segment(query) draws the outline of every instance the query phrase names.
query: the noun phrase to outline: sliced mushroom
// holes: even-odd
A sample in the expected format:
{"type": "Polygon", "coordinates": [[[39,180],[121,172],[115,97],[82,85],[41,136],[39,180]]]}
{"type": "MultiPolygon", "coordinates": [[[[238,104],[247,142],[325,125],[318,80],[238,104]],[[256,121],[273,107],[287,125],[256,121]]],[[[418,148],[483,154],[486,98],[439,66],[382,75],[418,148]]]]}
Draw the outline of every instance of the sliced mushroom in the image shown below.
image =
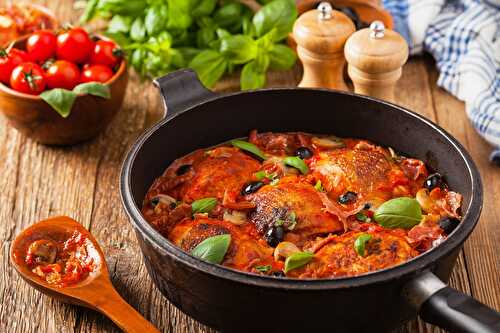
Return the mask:
{"type": "Polygon", "coordinates": [[[240,225],[245,224],[247,220],[245,212],[237,211],[231,211],[233,212],[226,211],[223,215],[223,220],[231,223],[236,225],[240,225]]]}
{"type": "Polygon", "coordinates": [[[311,140],[312,144],[318,147],[323,148],[329,149],[342,148],[346,146],[343,140],[339,138],[332,136],[328,137],[322,137],[324,138],[317,137],[313,137],[311,140]]]}
{"type": "Polygon", "coordinates": [[[423,210],[428,213],[433,211],[434,201],[429,195],[429,191],[426,189],[420,189],[416,194],[416,199],[423,210]]]}
{"type": "Polygon", "coordinates": [[[295,244],[290,242],[284,241],[285,242],[280,242],[276,247],[274,251],[274,259],[277,261],[281,259],[285,259],[291,255],[298,252],[302,252],[301,251],[295,244]]]}
{"type": "Polygon", "coordinates": [[[27,255],[32,258],[33,262],[40,264],[40,263],[51,264],[55,262],[58,250],[56,243],[50,240],[41,239],[31,243],[28,249],[27,255]]]}

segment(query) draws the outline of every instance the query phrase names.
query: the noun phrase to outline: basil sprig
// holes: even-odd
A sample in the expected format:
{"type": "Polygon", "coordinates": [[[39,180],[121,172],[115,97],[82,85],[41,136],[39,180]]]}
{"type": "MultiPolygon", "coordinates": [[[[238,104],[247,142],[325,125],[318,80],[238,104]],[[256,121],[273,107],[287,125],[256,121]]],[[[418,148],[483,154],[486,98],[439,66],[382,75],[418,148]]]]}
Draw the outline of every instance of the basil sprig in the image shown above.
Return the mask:
{"type": "Polygon", "coordinates": [[[237,1],[197,0],[89,0],[85,11],[81,18],[82,24],[96,17],[109,20],[106,35],[116,41],[126,52],[130,65],[143,77],[158,77],[174,70],[188,67],[195,70],[205,86],[212,87],[224,74],[241,70],[240,85],[241,89],[251,89],[263,87],[266,82],[266,74],[268,70],[287,70],[293,67],[297,58],[295,52],[284,43],[297,17],[297,8],[294,0],[270,0],[260,1],[259,8],[255,14],[249,7],[237,1]]]}
{"type": "Polygon", "coordinates": [[[210,263],[215,264],[219,264],[222,262],[231,242],[231,234],[225,234],[223,235],[219,235],[207,238],[198,244],[191,252],[192,255],[210,263]]]}
{"type": "Polygon", "coordinates": [[[287,273],[292,270],[299,268],[305,265],[311,261],[314,256],[314,254],[310,252],[298,252],[293,254],[288,257],[287,258],[285,262],[284,272],[287,273]]]}
{"type": "Polygon", "coordinates": [[[200,213],[209,213],[216,207],[217,203],[217,199],[212,197],[207,197],[209,198],[205,198],[194,201],[191,205],[193,214],[200,213]]]}
{"type": "Polygon", "coordinates": [[[283,159],[283,163],[289,166],[293,167],[297,169],[303,174],[308,174],[306,173],[310,170],[309,169],[307,165],[300,157],[295,156],[291,156],[283,159]]]}
{"type": "Polygon", "coordinates": [[[421,222],[422,216],[422,212],[420,206],[416,199],[405,197],[400,197],[385,202],[380,206],[379,206],[374,215],[375,221],[384,227],[389,228],[400,228],[409,229],[421,222]]]}
{"type": "Polygon", "coordinates": [[[78,95],[86,95],[86,94],[100,97],[110,99],[110,90],[108,86],[97,82],[89,82],[78,85],[71,91],[66,89],[58,88],[45,91],[40,94],[40,97],[46,102],[57,112],[64,118],[66,118],[70,115],[73,104],[78,95]]]}
{"type": "Polygon", "coordinates": [[[259,265],[254,267],[257,271],[262,272],[267,272],[271,269],[271,265],[259,265]]]}
{"type": "Polygon", "coordinates": [[[363,257],[365,256],[365,246],[368,241],[372,238],[372,235],[365,233],[360,235],[359,235],[356,239],[354,243],[354,248],[357,254],[363,257]]]}
{"type": "Polygon", "coordinates": [[[249,142],[241,140],[232,140],[231,143],[233,146],[238,148],[249,152],[255,155],[263,160],[267,159],[266,155],[255,145],[249,142]]]}

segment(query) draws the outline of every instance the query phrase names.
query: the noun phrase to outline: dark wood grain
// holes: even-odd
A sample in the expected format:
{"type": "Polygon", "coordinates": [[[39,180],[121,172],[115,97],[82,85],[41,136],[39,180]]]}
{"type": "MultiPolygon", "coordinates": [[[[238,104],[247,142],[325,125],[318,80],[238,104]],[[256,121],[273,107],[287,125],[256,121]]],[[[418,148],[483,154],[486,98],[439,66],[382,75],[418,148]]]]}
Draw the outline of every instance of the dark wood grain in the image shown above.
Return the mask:
{"type": "MultiPolygon", "coordinates": [[[[0,231],[0,332],[26,333],[37,332],[118,332],[116,325],[96,312],[60,303],[38,293],[21,280],[9,265],[8,254],[12,240],[22,229],[38,220],[57,215],[69,215],[89,228],[101,245],[106,256],[112,282],[119,292],[133,307],[164,332],[212,332],[209,329],[189,318],[167,302],[156,289],[147,275],[135,237],[120,203],[118,183],[121,162],[128,147],[141,132],[161,117],[162,112],[158,95],[151,84],[142,82],[132,73],[123,107],[106,132],[90,142],[69,148],[53,148],[37,144],[9,127],[4,118],[0,119],[0,231]]],[[[475,297],[499,310],[498,255],[496,251],[500,238],[500,170],[489,166],[487,156],[491,149],[475,132],[466,118],[464,104],[434,85],[438,74],[430,57],[412,59],[405,67],[396,94],[397,102],[438,122],[468,148],[479,167],[485,187],[485,204],[481,222],[465,245],[452,276],[451,285],[475,297]]],[[[46,5],[66,22],[78,16],[70,1],[49,0],[36,2],[46,5]]],[[[300,78],[300,67],[293,71],[271,74],[268,78],[271,86],[293,86],[300,78]]],[[[439,330],[415,320],[399,330],[399,332],[439,332],[439,330]]],[[[215,88],[219,91],[234,90],[238,85],[238,77],[234,75],[219,83],[215,88]]],[[[0,0],[1,5],[7,0],[0,0]]]]}

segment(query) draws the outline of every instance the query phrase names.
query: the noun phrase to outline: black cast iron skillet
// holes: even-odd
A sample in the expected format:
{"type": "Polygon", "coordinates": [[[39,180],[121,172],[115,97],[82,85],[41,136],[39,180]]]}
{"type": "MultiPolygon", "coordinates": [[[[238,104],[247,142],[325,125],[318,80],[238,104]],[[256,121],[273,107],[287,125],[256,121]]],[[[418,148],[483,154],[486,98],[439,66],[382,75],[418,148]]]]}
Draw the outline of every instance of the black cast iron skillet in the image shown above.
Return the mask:
{"type": "Polygon", "coordinates": [[[425,320],[453,332],[500,332],[500,315],[468,296],[446,285],[460,249],[479,219],[483,198],[480,176],[470,156],[458,142],[441,128],[423,117],[398,106],[368,97],[342,92],[317,89],[269,89],[223,95],[216,95],[204,88],[191,70],[180,70],[156,80],[168,111],[166,118],[145,132],[131,148],[123,166],[120,186],[123,203],[137,236],[149,274],[160,291],[179,309],[203,323],[223,331],[280,332],[311,332],[322,329],[332,332],[361,332],[388,331],[419,315],[425,320]],[[445,176],[450,187],[463,195],[463,220],[445,242],[432,250],[402,265],[356,277],[325,280],[304,280],[267,277],[248,274],[201,261],[182,251],[160,235],[145,221],[140,212],[143,199],[151,184],[173,160],[196,149],[212,146],[233,138],[246,136],[251,129],[280,132],[297,131],[316,133],[331,133],[339,136],[364,138],[420,159],[445,176]]]}

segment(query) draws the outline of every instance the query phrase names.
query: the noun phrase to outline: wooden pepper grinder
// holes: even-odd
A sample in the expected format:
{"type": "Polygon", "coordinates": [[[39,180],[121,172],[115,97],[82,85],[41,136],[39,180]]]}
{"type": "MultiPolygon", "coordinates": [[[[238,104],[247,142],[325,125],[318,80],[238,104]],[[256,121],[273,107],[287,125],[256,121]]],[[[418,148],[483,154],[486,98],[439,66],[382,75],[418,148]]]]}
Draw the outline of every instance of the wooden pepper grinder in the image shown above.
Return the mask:
{"type": "Polygon", "coordinates": [[[293,33],[294,38],[297,44],[297,53],[302,62],[304,70],[303,77],[298,87],[317,87],[346,90],[348,89],[343,78],[343,69],[345,65],[345,59],[343,50],[346,40],[355,30],[355,25],[346,15],[341,12],[334,10],[329,2],[321,2],[317,9],[311,10],[306,12],[299,17],[294,24],[293,33]]]}
{"type": "Polygon", "coordinates": [[[346,43],[345,48],[345,54],[348,64],[348,73],[354,84],[355,92],[361,94],[367,95],[390,101],[394,101],[394,91],[395,85],[402,73],[402,67],[408,59],[408,46],[403,37],[396,32],[389,29],[385,29],[384,24],[380,21],[373,21],[369,28],[362,29],[353,34],[346,43]]]}

